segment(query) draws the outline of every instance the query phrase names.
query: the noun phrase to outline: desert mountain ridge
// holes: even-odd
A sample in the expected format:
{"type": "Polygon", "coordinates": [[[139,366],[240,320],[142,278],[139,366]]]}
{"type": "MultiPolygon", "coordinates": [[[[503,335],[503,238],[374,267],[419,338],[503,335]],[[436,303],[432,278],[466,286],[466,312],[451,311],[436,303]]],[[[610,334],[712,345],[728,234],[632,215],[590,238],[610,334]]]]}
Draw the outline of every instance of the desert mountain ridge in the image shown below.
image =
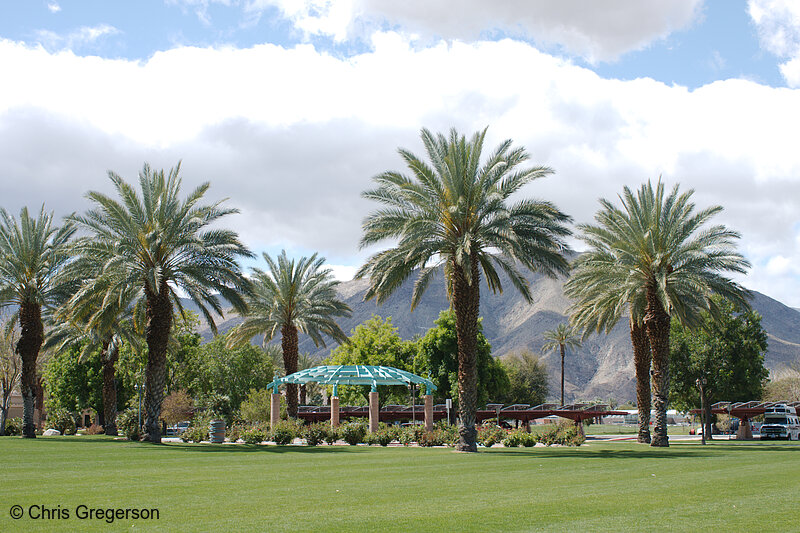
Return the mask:
{"type": "MultiPolygon", "coordinates": [[[[560,355],[555,352],[540,354],[544,342],[543,333],[566,321],[570,302],[563,294],[564,279],[551,279],[536,273],[527,273],[534,302],[528,304],[505,276],[501,275],[504,292],[493,294],[482,282],[480,314],[483,319],[483,331],[491,344],[495,356],[528,350],[541,355],[550,375],[550,394],[553,399],[560,388],[560,355]]],[[[581,347],[567,352],[565,371],[566,400],[614,398],[619,401],[635,399],[634,370],[627,318],[623,318],[609,334],[593,335],[585,340],[581,347]]],[[[353,309],[352,317],[338,320],[342,329],[349,334],[351,330],[374,315],[391,318],[401,337],[407,339],[423,334],[432,326],[440,311],[449,307],[442,275],[430,284],[417,308],[411,313],[410,306],[413,276],[380,306],[364,299],[368,284],[368,280],[354,280],[341,283],[338,289],[340,297],[353,309]]],[[[770,337],[765,362],[772,376],[780,376],[789,370],[790,365],[800,363],[800,312],[758,292],[753,292],[752,307],[762,315],[762,325],[770,337]]],[[[299,349],[323,360],[337,344],[331,340],[326,347],[316,347],[309,337],[301,334],[299,349]]],[[[225,332],[243,320],[234,314],[226,313],[224,320],[217,321],[219,332],[225,332]]],[[[211,338],[210,328],[204,326],[200,332],[206,340],[211,338]]]]}

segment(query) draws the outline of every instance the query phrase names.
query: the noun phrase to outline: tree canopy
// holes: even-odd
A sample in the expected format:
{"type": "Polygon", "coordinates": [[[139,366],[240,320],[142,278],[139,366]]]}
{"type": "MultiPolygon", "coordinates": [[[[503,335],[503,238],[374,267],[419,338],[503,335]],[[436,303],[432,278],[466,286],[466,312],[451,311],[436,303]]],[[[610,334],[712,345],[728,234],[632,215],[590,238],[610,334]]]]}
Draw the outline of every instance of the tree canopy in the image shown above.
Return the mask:
{"type": "Polygon", "coordinates": [[[761,325],[761,316],[753,310],[743,310],[732,303],[717,297],[714,303],[720,311],[716,319],[708,312],[702,312],[700,327],[691,329],[676,322],[672,324],[670,335],[670,372],[672,376],[670,395],[670,400],[677,409],[700,408],[700,400],[696,380],[705,377],[707,401],[712,404],[719,401],[748,401],[761,399],[768,374],[763,358],[767,348],[767,335],[761,325]]]}

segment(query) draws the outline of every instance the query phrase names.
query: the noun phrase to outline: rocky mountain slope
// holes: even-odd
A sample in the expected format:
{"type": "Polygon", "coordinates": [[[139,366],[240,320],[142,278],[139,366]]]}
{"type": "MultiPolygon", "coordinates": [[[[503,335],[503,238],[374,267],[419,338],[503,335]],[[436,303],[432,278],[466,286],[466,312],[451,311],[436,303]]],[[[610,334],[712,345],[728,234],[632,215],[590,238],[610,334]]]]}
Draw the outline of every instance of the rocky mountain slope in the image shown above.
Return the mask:
{"type": "MultiPolygon", "coordinates": [[[[492,294],[483,283],[480,313],[483,318],[483,328],[496,356],[526,350],[539,354],[544,341],[541,334],[567,320],[568,300],[562,292],[563,279],[552,280],[537,274],[529,274],[534,301],[528,304],[504,278],[503,286],[507,289],[501,294],[492,294]]],[[[567,400],[615,398],[620,401],[633,399],[635,395],[634,372],[627,320],[623,319],[609,335],[594,335],[586,340],[581,348],[567,352],[565,377],[567,400]]],[[[415,311],[410,313],[411,283],[406,283],[381,306],[363,300],[368,281],[358,280],[341,283],[339,293],[353,310],[353,316],[338,323],[347,332],[374,315],[391,318],[402,337],[408,339],[424,334],[433,324],[440,311],[448,307],[442,276],[433,282],[415,311]]],[[[762,324],[769,335],[769,347],[765,364],[773,375],[780,376],[792,365],[800,362],[800,312],[760,293],[755,293],[751,304],[763,317],[762,324]]],[[[541,355],[550,373],[550,391],[554,398],[559,388],[560,372],[560,356],[553,352],[541,355]]],[[[300,350],[309,352],[321,358],[327,357],[333,345],[317,349],[307,336],[300,335],[300,350]]],[[[240,322],[241,318],[225,315],[227,319],[217,325],[222,333],[240,322]]],[[[208,339],[211,333],[206,329],[202,333],[208,339]]]]}

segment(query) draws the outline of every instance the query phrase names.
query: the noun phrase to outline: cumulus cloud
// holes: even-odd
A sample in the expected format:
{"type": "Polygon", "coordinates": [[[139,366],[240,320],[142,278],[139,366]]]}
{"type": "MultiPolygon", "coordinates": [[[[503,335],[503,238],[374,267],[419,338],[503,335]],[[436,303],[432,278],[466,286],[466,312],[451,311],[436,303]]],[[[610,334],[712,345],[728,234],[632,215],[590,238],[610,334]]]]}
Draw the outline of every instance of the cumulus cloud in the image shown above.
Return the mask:
{"type": "Polygon", "coordinates": [[[211,180],[210,201],[225,197],[242,212],[229,221],[252,249],[320,251],[332,265],[355,266],[367,252],[358,250],[361,220],[373,207],[358,194],[373,185],[370,178],[383,170],[403,168],[395,149],[401,146],[421,154],[419,127],[442,131],[454,126],[466,134],[489,125],[488,150],[507,137],[526,147],[535,163],[552,166],[557,174],[531,185],[522,193],[551,200],[581,223],[590,221],[602,196],[613,200],[624,184],[635,186],[649,178],[696,189],[695,201],[701,207],[719,203],[726,208],[718,220],[742,232],[742,249],[755,266],[745,285],[798,306],[797,275],[783,259],[800,265],[799,218],[796,198],[800,198],[800,156],[794,146],[796,124],[800,123],[800,92],[787,89],[775,89],[744,80],[723,80],[693,91],[647,79],[624,81],[603,79],[595,73],[516,41],[442,42],[421,49],[400,32],[376,33],[373,50],[346,58],[334,57],[305,44],[289,48],[264,44],[247,49],[181,48],[157,53],[146,61],[107,60],[0,41],[0,70],[10,82],[0,85],[0,177],[4,185],[3,206],[10,210],[45,203],[60,214],[85,208],[84,193],[90,189],[109,191],[108,168],[132,180],[145,160],[157,168],[170,167],[181,159],[186,188],[211,180]]]}
{"type": "Polygon", "coordinates": [[[652,42],[688,25],[698,17],[702,0],[678,0],[667,2],[652,0],[632,2],[625,0],[607,0],[603,2],[586,2],[582,0],[509,0],[502,2],[487,2],[483,0],[461,0],[455,10],[452,2],[444,0],[408,0],[401,2],[390,0],[249,0],[245,6],[250,12],[276,7],[301,30],[308,34],[330,36],[339,42],[366,30],[370,34],[377,26],[400,27],[406,32],[431,37],[472,41],[489,31],[524,37],[538,42],[563,46],[568,52],[585,58],[591,62],[612,60],[629,51],[643,48],[652,42]]]}
{"type": "Polygon", "coordinates": [[[47,5],[48,10],[52,13],[57,13],[61,11],[61,9],[60,5],[56,2],[49,2],[47,5]]]}
{"type": "Polygon", "coordinates": [[[780,65],[781,73],[790,87],[800,87],[800,3],[793,0],[748,0],[748,12],[757,29],[761,46],[766,50],[780,58],[786,61],[780,65]]]}

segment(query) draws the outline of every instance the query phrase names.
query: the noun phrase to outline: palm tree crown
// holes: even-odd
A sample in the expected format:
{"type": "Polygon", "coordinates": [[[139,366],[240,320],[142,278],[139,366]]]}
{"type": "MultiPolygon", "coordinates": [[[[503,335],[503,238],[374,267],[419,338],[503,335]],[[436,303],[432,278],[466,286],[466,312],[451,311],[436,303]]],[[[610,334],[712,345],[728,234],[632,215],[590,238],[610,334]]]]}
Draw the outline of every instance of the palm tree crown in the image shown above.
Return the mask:
{"type": "MultiPolygon", "coordinates": [[[[310,336],[317,346],[325,345],[324,335],[328,336],[339,342],[344,342],[346,336],[334,319],[351,315],[350,307],[338,298],[336,291],[339,282],[333,278],[331,270],[323,267],[326,258],[314,254],[310,257],[303,257],[296,261],[288,258],[284,249],[275,261],[268,253],[262,254],[269,268],[269,273],[254,267],[252,279],[252,292],[247,298],[248,311],[244,322],[235,328],[230,337],[231,342],[246,342],[254,336],[263,335],[263,344],[271,340],[280,328],[285,371],[287,375],[297,372],[298,356],[298,330],[310,336]]],[[[287,389],[287,405],[290,416],[296,416],[298,398],[295,385],[288,384],[287,389]]]]}
{"type": "Polygon", "coordinates": [[[475,450],[474,405],[476,392],[475,355],[479,298],[479,279],[482,273],[493,292],[503,290],[497,269],[501,269],[526,299],[531,300],[529,285],[517,264],[549,276],[566,273],[568,265],[562,254],[568,249],[563,239],[571,233],[565,225],[570,219],[549,202],[527,199],[511,203],[510,197],[528,183],[552,173],[551,169],[539,166],[519,168],[529,158],[523,148],[513,148],[510,139],[504,142],[481,163],[481,158],[486,130],[476,133],[469,141],[452,129],[448,137],[422,129],[421,136],[429,161],[425,162],[407,150],[398,150],[412,176],[396,172],[385,172],[375,177],[377,188],[363,193],[363,197],[379,202],[385,206],[367,217],[363,224],[362,248],[387,240],[397,242],[395,246],[371,256],[359,271],[357,277],[370,277],[370,285],[366,297],[382,302],[419,268],[419,274],[414,285],[411,307],[415,307],[440,266],[444,268],[448,293],[456,313],[459,349],[459,407],[461,419],[459,450],[475,450]]]}
{"type": "Polygon", "coordinates": [[[141,194],[112,171],[108,174],[119,196],[119,201],[98,192],[90,192],[87,196],[96,207],[82,216],[73,216],[74,220],[94,235],[81,241],[79,249],[82,255],[96,258],[103,266],[103,276],[108,277],[108,293],[120,295],[125,287],[136,287],[140,292],[145,310],[148,359],[145,375],[146,388],[145,401],[147,412],[145,438],[160,443],[159,418],[166,380],[166,351],[170,335],[174,305],[183,311],[177,291],[182,290],[197,306],[215,333],[217,329],[210,311],[223,315],[219,295],[241,310],[246,308],[241,295],[249,290],[249,285],[241,274],[237,261],[240,256],[252,256],[233,231],[208,227],[221,218],[239,211],[221,207],[221,201],[210,205],[198,205],[210,185],[203,183],[182,200],[180,193],[180,164],[165,175],[164,171],[154,171],[146,164],[139,175],[141,194]]]}
{"type": "Polygon", "coordinates": [[[0,306],[15,305],[19,307],[12,316],[12,323],[18,320],[21,332],[16,348],[22,360],[21,390],[23,398],[23,437],[35,438],[33,415],[36,385],[36,362],[44,337],[44,328],[42,320],[42,310],[52,305],[68,284],[61,274],[69,259],[68,243],[75,231],[74,225],[68,222],[59,227],[53,226],[53,214],[45,212],[43,205],[36,219],[29,215],[27,208],[22,209],[18,220],[0,208],[0,306]]]}
{"type": "Polygon", "coordinates": [[[555,329],[544,332],[543,336],[547,342],[542,347],[543,352],[553,351],[559,348],[561,357],[561,405],[564,406],[564,383],[565,379],[564,362],[567,348],[574,349],[582,345],[574,328],[565,323],[561,323],[555,329]]]}
{"type": "MultiPolygon", "coordinates": [[[[669,383],[668,364],[670,318],[674,317],[689,326],[698,324],[701,309],[716,314],[719,310],[710,295],[718,294],[740,305],[747,306],[747,290],[720,273],[745,273],[750,264],[734,249],[739,234],[721,225],[706,226],[710,219],[723,209],[717,206],[695,212],[695,205],[690,201],[693,191],[680,193],[677,184],[667,196],[660,180],[654,188],[649,181],[635,193],[626,186],[623,191],[620,209],[605,199],[601,200],[601,210],[595,215],[596,225],[581,225],[582,239],[590,245],[592,252],[583,263],[585,275],[593,277],[592,268],[601,274],[605,271],[619,293],[619,301],[601,307],[607,314],[600,313],[595,326],[609,323],[625,304],[633,306],[632,317],[641,316],[653,356],[653,385],[656,415],[654,446],[668,446],[666,431],[666,412],[669,383]]],[[[594,289],[598,294],[608,292],[601,286],[594,289]]]]}

